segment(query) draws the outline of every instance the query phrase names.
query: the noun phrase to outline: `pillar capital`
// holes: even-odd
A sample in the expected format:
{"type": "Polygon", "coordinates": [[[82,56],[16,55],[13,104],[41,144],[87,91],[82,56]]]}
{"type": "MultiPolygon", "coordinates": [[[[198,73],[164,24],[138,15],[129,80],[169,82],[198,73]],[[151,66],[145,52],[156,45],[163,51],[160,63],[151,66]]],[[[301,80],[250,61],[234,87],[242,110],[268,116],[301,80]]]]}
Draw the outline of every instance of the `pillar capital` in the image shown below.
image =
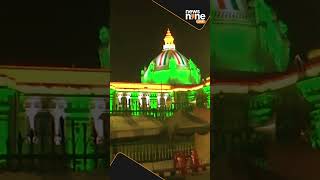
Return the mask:
{"type": "Polygon", "coordinates": [[[24,102],[24,108],[27,109],[41,109],[42,107],[42,98],[38,96],[28,96],[24,102]]]}

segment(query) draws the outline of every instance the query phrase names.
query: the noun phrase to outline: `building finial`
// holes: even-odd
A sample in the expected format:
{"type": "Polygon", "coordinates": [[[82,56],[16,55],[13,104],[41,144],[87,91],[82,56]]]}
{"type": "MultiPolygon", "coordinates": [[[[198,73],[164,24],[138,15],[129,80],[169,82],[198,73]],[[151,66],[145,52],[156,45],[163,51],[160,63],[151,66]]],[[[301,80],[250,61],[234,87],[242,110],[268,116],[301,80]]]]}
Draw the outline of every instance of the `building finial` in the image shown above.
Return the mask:
{"type": "Polygon", "coordinates": [[[171,36],[171,33],[169,28],[168,27],[166,36],[171,36]]]}
{"type": "Polygon", "coordinates": [[[164,39],[165,44],[163,46],[163,50],[175,50],[174,38],[173,37],[171,33],[169,28],[168,27],[165,38],[164,39]]]}

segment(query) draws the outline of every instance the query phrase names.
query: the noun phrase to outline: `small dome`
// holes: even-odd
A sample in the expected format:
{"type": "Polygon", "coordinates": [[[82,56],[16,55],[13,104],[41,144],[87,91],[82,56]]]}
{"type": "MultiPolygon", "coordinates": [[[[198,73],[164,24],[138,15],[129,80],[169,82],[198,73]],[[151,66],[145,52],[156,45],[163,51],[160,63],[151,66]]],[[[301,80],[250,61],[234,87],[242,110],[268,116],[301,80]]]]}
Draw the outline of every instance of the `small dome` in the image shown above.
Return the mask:
{"type": "Polygon", "coordinates": [[[163,45],[163,49],[161,53],[157,57],[152,60],[147,69],[142,70],[141,75],[141,80],[143,83],[166,84],[199,84],[201,79],[200,71],[197,67],[192,61],[192,60],[187,58],[175,49],[174,39],[169,29],[168,28],[166,35],[164,39],[165,44],[163,45]]]}
{"type": "Polygon", "coordinates": [[[174,59],[176,63],[178,66],[187,67],[188,65],[188,59],[186,57],[176,50],[164,50],[154,59],[156,66],[157,70],[158,69],[168,68],[169,62],[170,59],[174,59]]]}

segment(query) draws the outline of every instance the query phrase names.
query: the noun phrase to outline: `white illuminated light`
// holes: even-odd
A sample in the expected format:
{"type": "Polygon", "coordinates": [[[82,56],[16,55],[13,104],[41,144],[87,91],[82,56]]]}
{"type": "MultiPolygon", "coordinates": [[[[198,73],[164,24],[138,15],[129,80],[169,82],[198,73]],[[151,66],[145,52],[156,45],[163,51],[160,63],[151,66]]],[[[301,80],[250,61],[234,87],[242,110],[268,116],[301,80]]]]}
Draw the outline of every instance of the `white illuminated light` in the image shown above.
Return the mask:
{"type": "Polygon", "coordinates": [[[128,92],[126,96],[127,104],[128,109],[129,107],[129,102],[131,94],[129,93],[128,92]]]}
{"type": "Polygon", "coordinates": [[[166,94],[164,95],[165,105],[168,97],[168,94],[166,94]]]}
{"type": "Polygon", "coordinates": [[[146,95],[146,99],[147,107],[149,107],[150,103],[150,99],[149,95],[146,95]]]}
{"type": "Polygon", "coordinates": [[[121,100],[123,96],[122,93],[119,93],[118,96],[118,102],[121,103],[121,100]]]}
{"type": "Polygon", "coordinates": [[[142,101],[143,94],[141,92],[138,97],[139,101],[140,108],[143,104],[142,101]]]}
{"type": "Polygon", "coordinates": [[[158,94],[157,99],[158,103],[158,107],[160,107],[161,104],[160,103],[161,96],[162,95],[158,94]]]}
{"type": "Polygon", "coordinates": [[[103,142],[104,136],[103,134],[104,130],[103,121],[100,117],[105,110],[106,109],[106,105],[104,99],[96,98],[94,98],[92,103],[94,104],[93,108],[91,109],[91,113],[94,120],[94,127],[97,133],[96,144],[101,144],[103,142]]]}
{"type": "Polygon", "coordinates": [[[175,44],[166,44],[164,45],[163,46],[163,50],[175,50],[175,44]]]}
{"type": "Polygon", "coordinates": [[[118,93],[118,101],[119,107],[122,107],[122,101],[121,101],[123,96],[122,93],[118,93]]]}

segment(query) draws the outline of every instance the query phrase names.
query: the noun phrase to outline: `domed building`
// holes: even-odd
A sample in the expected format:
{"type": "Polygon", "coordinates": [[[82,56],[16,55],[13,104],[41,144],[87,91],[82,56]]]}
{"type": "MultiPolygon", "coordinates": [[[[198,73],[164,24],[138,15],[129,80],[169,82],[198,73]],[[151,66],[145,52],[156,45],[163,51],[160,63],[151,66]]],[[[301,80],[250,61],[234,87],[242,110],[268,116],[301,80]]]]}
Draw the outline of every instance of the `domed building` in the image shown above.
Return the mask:
{"type": "Polygon", "coordinates": [[[210,118],[209,114],[210,102],[210,79],[209,77],[202,81],[201,79],[200,70],[191,59],[189,59],[176,50],[173,36],[168,28],[164,40],[163,51],[151,61],[148,66],[141,71],[141,82],[110,82],[110,127],[111,151],[114,157],[119,151],[124,153],[155,172],[164,172],[149,166],[151,162],[156,167],[168,169],[168,166],[158,166],[164,162],[169,162],[170,166],[174,164],[175,160],[173,159],[175,152],[190,152],[194,148],[198,153],[198,157],[206,169],[210,164],[210,155],[208,145],[210,141],[210,118]]]}
{"type": "Polygon", "coordinates": [[[155,110],[161,108],[171,109],[176,109],[179,105],[192,103],[195,104],[204,104],[205,107],[210,107],[210,77],[206,78],[206,80],[202,80],[200,70],[196,64],[191,59],[186,57],[176,49],[173,36],[169,29],[168,29],[164,38],[164,43],[162,52],[151,61],[148,66],[141,70],[141,82],[111,82],[110,101],[110,107],[111,111],[134,110],[134,111],[147,110],[155,110]]]}
{"type": "Polygon", "coordinates": [[[164,43],[162,52],[155,58],[151,61],[148,67],[141,71],[141,82],[143,83],[162,84],[181,85],[200,84],[201,78],[200,70],[197,66],[192,60],[187,58],[182,54],[178,51],[176,49],[174,42],[174,38],[171,33],[169,29],[168,29],[164,39],[164,43]]]}
{"type": "MultiPolygon", "coordinates": [[[[163,51],[149,63],[149,66],[144,68],[141,72],[141,82],[110,82],[110,111],[116,113],[127,112],[132,115],[138,117],[146,112],[155,117],[159,115],[158,111],[168,111],[165,116],[168,118],[174,116],[174,112],[188,107],[195,106],[206,108],[210,108],[210,77],[209,77],[202,81],[200,70],[192,60],[187,58],[176,49],[174,42],[174,38],[168,28],[164,40],[163,51]]],[[[110,138],[117,138],[123,135],[115,135],[110,138]]],[[[112,116],[111,121],[116,117],[112,116]]]]}

